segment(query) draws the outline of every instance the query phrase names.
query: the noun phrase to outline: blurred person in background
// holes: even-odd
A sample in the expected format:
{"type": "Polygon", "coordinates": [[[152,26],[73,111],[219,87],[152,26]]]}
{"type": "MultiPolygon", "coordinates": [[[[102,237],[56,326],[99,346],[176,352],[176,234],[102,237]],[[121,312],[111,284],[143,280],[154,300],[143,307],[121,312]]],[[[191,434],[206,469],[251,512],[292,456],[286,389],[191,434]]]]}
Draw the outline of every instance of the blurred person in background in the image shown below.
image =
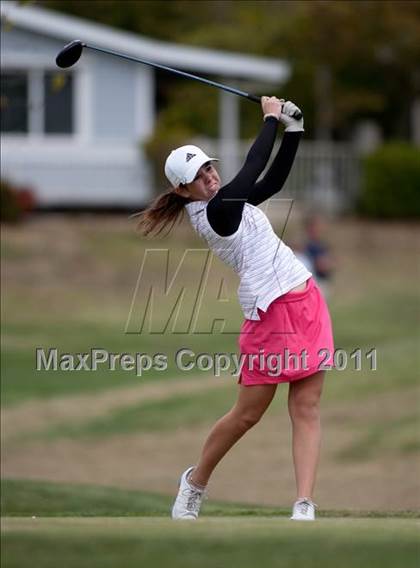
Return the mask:
{"type": "Polygon", "coordinates": [[[305,231],[305,242],[301,252],[307,260],[310,269],[314,276],[325,297],[329,298],[331,283],[335,266],[335,262],[330,250],[329,244],[325,241],[324,236],[326,229],[325,221],[319,213],[307,215],[304,223],[305,231]]]}
{"type": "Polygon", "coordinates": [[[170,190],[160,195],[140,216],[139,229],[144,234],[158,234],[165,229],[171,229],[186,209],[193,227],[214,253],[240,275],[239,299],[245,318],[239,338],[239,344],[244,363],[241,369],[238,397],[232,409],[216,422],[205,442],[197,464],[186,469],[181,475],[178,494],[172,509],[172,518],[179,520],[196,520],[213,470],[224,456],[243,435],[259,421],[269,406],[280,383],[289,383],[288,409],[292,425],[292,444],[297,492],[291,519],[299,521],[315,520],[315,505],[312,499],[318,463],[321,435],[319,406],[325,371],[320,369],[320,350],[327,350],[326,365],[331,365],[334,350],[331,321],[326,303],[311,273],[275,233],[268,219],[258,206],[282,188],[290,172],[303,131],[303,118],[293,118],[298,108],[291,101],[285,102],[274,97],[262,97],[261,103],[264,120],[261,129],[246,158],[244,165],[232,181],[222,187],[213,159],[196,146],[186,145],[171,152],[166,161],[165,174],[171,184],[170,190]],[[279,150],[265,176],[257,181],[267,164],[275,142],[279,123],[286,127],[279,150]],[[289,366],[289,360],[274,372],[269,362],[271,355],[286,357],[286,352],[296,357],[289,366]],[[300,357],[305,351],[307,357],[304,362],[300,357]]]}

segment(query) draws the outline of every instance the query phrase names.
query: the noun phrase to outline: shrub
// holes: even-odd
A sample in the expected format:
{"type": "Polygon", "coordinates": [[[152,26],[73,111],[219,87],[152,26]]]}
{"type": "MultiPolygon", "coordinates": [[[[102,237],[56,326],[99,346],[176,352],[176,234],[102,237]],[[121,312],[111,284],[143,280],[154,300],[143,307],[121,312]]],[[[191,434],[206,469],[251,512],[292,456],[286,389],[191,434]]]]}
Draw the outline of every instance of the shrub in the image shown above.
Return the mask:
{"type": "Polygon", "coordinates": [[[360,212],[368,216],[379,218],[420,218],[420,153],[419,149],[406,143],[387,143],[364,159],[363,170],[362,192],[359,204],[360,212]]]}
{"type": "Polygon", "coordinates": [[[27,214],[33,210],[36,204],[34,195],[31,189],[22,187],[16,187],[6,180],[1,180],[0,184],[1,204],[1,221],[6,222],[15,223],[21,221],[27,214]]]}

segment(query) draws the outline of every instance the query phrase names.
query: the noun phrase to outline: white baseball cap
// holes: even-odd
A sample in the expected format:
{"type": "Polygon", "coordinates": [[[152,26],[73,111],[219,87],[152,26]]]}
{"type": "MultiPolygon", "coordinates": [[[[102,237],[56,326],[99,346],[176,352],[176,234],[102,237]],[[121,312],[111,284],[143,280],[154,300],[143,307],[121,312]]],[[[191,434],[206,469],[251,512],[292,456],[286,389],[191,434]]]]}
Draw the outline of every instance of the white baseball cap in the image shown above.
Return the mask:
{"type": "Polygon", "coordinates": [[[215,158],[210,157],[198,147],[193,145],[185,145],[172,151],[165,162],[165,175],[173,187],[177,187],[181,184],[191,183],[194,179],[201,166],[210,161],[219,161],[215,158]]]}

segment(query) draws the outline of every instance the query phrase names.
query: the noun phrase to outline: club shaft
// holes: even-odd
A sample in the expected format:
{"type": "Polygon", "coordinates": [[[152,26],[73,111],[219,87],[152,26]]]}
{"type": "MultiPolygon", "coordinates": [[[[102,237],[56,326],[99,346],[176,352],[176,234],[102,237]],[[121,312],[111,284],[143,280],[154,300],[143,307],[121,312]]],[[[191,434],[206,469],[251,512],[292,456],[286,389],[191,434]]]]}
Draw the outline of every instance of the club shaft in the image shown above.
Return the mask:
{"type": "Polygon", "coordinates": [[[166,71],[191,79],[222,89],[233,94],[239,95],[259,103],[261,99],[260,97],[256,96],[220,83],[191,74],[183,71],[159,64],[124,54],[110,50],[94,46],[87,44],[83,44],[84,47],[100,52],[129,60],[135,62],[140,63],[166,71]]]}
{"type": "MultiPolygon", "coordinates": [[[[237,89],[190,73],[152,62],[110,50],[83,43],[83,47],[99,52],[111,55],[131,61],[144,64],[156,68],[187,78],[192,79],[211,86],[218,88],[236,95],[241,96],[259,104],[261,103],[261,97],[237,89]]],[[[302,116],[300,112],[296,112],[294,116],[298,121],[302,116]]]]}

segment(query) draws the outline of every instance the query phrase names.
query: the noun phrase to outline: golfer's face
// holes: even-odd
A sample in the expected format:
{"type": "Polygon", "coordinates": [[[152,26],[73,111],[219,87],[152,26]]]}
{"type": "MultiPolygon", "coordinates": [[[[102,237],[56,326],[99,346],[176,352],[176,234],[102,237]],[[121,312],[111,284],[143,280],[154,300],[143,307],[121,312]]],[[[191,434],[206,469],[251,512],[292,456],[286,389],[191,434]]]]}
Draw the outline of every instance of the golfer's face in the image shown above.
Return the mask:
{"type": "Polygon", "coordinates": [[[186,184],[186,189],[191,199],[195,201],[201,200],[204,201],[208,201],[220,190],[221,181],[218,173],[210,161],[208,162],[199,169],[193,182],[186,184]]]}

